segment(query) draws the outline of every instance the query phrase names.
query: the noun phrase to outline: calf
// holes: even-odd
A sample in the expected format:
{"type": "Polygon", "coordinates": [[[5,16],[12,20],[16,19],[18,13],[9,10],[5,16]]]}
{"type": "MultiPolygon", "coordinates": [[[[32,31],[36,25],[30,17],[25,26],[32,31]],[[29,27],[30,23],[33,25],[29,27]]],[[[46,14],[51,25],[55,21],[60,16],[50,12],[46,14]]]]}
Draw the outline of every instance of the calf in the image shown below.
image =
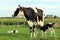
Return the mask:
{"type": "Polygon", "coordinates": [[[49,29],[51,33],[51,37],[53,33],[56,37],[55,32],[53,25],[56,23],[48,23],[42,27],[40,27],[40,30],[42,30],[42,36],[45,35],[46,37],[46,30],[49,29]]]}
{"type": "Polygon", "coordinates": [[[18,33],[18,30],[10,30],[6,33],[18,33]]]}

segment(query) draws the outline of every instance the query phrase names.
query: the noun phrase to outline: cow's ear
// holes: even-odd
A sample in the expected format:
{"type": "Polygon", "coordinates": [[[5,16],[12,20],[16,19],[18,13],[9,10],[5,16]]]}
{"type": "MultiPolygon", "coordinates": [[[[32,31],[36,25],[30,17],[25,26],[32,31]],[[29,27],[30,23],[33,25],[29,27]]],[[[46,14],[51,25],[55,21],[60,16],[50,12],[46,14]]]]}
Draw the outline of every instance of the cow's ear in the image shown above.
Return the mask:
{"type": "Polygon", "coordinates": [[[23,7],[21,7],[21,13],[23,11],[23,7]]]}

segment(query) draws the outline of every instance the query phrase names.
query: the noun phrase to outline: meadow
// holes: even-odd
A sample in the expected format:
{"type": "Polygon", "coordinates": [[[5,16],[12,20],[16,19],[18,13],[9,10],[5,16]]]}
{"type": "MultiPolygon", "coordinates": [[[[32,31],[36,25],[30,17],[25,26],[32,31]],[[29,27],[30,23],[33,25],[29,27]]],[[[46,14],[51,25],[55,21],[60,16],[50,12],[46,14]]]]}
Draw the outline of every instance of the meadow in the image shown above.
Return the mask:
{"type": "Polygon", "coordinates": [[[47,30],[47,36],[43,37],[42,38],[41,32],[42,31],[38,29],[38,36],[36,38],[32,37],[33,38],[30,37],[29,26],[27,24],[25,25],[18,24],[19,21],[19,23],[22,22],[22,24],[27,21],[25,19],[15,18],[0,18],[0,24],[1,22],[0,27],[0,40],[60,40],[60,26],[59,28],[60,24],[60,19],[45,19],[45,24],[50,22],[54,22],[58,24],[56,26],[55,24],[56,37],[53,35],[51,38],[50,33],[50,32],[51,31],[47,30]],[[19,33],[11,34],[7,33],[8,30],[14,30],[17,29],[19,33]],[[5,22],[9,23],[13,23],[14,24],[12,25],[6,25],[2,23],[7,23],[5,22]],[[17,25],[15,24],[14,23],[17,23],[17,25]]]}

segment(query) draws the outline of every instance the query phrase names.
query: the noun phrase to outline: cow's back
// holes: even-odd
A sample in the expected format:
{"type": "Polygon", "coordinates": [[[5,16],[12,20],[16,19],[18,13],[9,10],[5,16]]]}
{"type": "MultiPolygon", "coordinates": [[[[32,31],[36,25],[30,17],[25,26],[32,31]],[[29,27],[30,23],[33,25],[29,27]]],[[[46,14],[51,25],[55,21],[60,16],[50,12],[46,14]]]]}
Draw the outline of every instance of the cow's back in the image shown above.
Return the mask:
{"type": "Polygon", "coordinates": [[[35,12],[32,8],[23,8],[24,14],[27,20],[31,20],[34,21],[35,20],[36,22],[36,18],[37,16],[35,12]]]}

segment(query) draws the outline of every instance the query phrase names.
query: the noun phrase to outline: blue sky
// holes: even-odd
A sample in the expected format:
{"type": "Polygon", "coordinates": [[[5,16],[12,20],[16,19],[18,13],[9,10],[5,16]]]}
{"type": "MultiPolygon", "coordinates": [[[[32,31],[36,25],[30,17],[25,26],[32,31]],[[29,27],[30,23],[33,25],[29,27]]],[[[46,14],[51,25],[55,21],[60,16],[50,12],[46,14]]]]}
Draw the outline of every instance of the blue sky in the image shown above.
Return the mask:
{"type": "Polygon", "coordinates": [[[14,12],[16,9],[18,5],[20,5],[24,7],[36,7],[43,10],[45,15],[49,15],[47,14],[52,15],[50,14],[60,16],[60,0],[0,0],[0,17],[11,17],[14,12]]]}

